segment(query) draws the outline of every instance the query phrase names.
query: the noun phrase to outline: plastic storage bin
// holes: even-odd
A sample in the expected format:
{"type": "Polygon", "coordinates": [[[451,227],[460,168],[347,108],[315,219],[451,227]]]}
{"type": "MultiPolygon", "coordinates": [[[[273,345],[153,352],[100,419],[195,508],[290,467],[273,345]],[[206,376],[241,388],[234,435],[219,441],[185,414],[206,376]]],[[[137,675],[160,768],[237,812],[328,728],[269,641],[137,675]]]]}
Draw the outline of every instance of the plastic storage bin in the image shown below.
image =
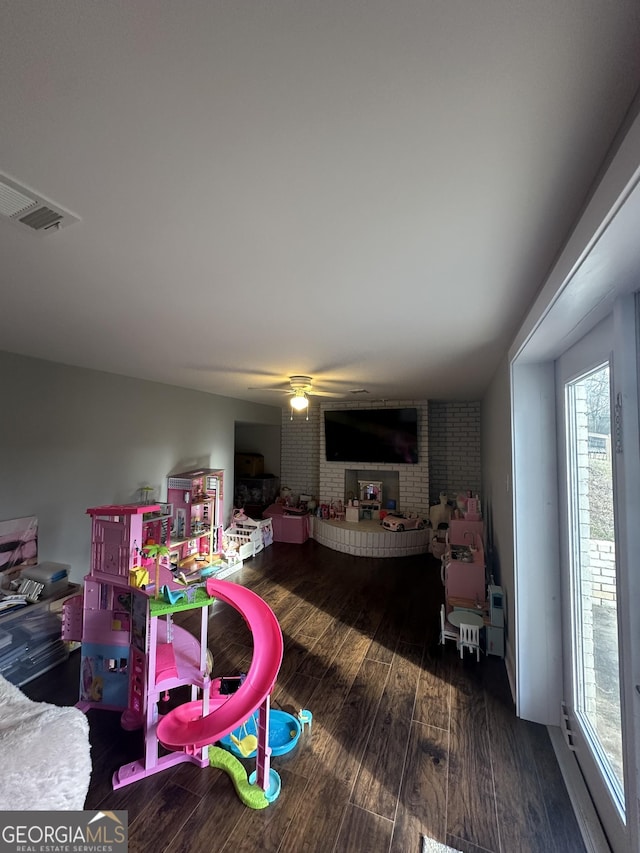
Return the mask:
{"type": "Polygon", "coordinates": [[[18,609],[0,614],[0,673],[9,681],[17,686],[21,686],[67,659],[70,651],[69,645],[63,641],[62,632],[61,613],[65,600],[77,595],[81,587],[75,584],[67,584],[66,588],[60,590],[50,597],[18,609]]]}
{"type": "Polygon", "coordinates": [[[3,644],[0,650],[0,674],[10,682],[17,686],[21,686],[54,666],[68,659],[69,652],[61,637],[61,624],[58,615],[45,609],[39,609],[33,605],[3,617],[0,623],[0,629],[3,633],[3,644]]]}
{"type": "Polygon", "coordinates": [[[278,494],[280,479],[273,475],[266,475],[263,477],[236,477],[234,491],[234,505],[239,508],[249,506],[263,505],[265,507],[274,502],[278,494]]]}

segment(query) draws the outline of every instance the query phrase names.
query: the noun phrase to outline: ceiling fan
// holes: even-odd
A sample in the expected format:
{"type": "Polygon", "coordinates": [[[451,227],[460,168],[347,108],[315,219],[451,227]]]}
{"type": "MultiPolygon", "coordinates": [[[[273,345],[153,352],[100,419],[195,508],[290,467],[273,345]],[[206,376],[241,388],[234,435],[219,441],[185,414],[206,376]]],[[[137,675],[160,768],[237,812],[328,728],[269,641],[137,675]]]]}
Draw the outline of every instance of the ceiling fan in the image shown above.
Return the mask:
{"type": "MultiPolygon", "coordinates": [[[[324,390],[317,389],[312,382],[312,377],[304,375],[293,375],[289,377],[288,381],[276,386],[266,387],[255,387],[249,388],[249,390],[272,391],[284,393],[290,396],[290,404],[293,410],[298,411],[303,411],[308,408],[309,402],[311,396],[340,398],[345,396],[345,392],[324,390]]],[[[364,394],[369,393],[364,389],[356,389],[349,392],[364,394]]]]}

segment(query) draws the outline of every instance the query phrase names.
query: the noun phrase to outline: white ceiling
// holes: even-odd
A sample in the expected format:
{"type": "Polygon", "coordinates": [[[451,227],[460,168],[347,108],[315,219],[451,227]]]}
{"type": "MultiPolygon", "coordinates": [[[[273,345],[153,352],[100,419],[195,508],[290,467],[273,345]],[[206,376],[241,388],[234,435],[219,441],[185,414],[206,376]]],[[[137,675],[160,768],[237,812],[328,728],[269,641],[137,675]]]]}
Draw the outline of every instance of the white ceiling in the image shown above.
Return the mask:
{"type": "Polygon", "coordinates": [[[270,386],[293,374],[310,374],[323,389],[339,391],[365,387],[373,399],[476,399],[481,396],[516,329],[568,237],[640,83],[640,4],[635,0],[322,0],[114,0],[94,4],[81,0],[0,0],[0,171],[80,217],[81,223],[42,238],[0,221],[0,349],[275,405],[286,399],[247,386],[270,386]]]}

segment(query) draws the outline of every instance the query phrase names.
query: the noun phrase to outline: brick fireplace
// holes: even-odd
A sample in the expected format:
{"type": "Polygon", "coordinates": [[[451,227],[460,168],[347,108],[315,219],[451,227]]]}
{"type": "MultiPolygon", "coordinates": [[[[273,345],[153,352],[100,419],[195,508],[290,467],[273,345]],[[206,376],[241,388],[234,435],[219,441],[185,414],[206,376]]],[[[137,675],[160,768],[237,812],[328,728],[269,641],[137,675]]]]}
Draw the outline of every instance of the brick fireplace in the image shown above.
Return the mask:
{"type": "MultiPolygon", "coordinates": [[[[359,480],[382,483],[382,501],[384,507],[389,500],[395,500],[397,509],[417,513],[428,519],[429,501],[429,470],[428,403],[424,401],[389,401],[388,406],[416,406],[418,410],[418,464],[372,464],[349,462],[327,462],[325,458],[324,409],[354,408],[358,405],[350,401],[343,403],[326,403],[311,407],[308,420],[300,419],[292,421],[288,412],[283,413],[283,432],[289,439],[284,446],[282,479],[295,492],[303,492],[316,495],[319,503],[348,500],[349,492],[358,493],[359,480]]],[[[311,517],[311,538],[330,548],[357,556],[378,557],[393,557],[427,553],[431,533],[430,528],[399,533],[384,530],[378,520],[372,518],[353,523],[311,517]]],[[[380,403],[366,405],[361,403],[362,408],[380,408],[380,403]]]]}
{"type": "MultiPolygon", "coordinates": [[[[383,482],[383,508],[389,500],[395,500],[397,509],[422,514],[428,518],[429,504],[428,414],[428,402],[402,401],[392,404],[396,406],[414,406],[418,408],[419,425],[418,430],[419,452],[419,461],[415,464],[374,464],[346,462],[327,462],[325,458],[324,425],[323,413],[325,409],[356,408],[352,402],[341,404],[332,403],[322,404],[319,422],[320,433],[319,448],[320,455],[319,470],[319,503],[326,503],[339,500],[345,501],[351,491],[358,497],[358,481],[368,479],[383,482]]],[[[373,404],[361,408],[377,408],[373,404]]]]}

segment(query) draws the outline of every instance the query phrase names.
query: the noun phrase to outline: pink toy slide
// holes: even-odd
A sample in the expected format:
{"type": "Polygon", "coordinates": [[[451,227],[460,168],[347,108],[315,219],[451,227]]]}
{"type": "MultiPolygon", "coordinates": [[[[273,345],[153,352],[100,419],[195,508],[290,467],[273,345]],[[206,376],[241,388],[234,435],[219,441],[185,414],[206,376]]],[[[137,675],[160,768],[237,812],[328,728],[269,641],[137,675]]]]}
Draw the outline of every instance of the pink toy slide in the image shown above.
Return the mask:
{"type": "Polygon", "coordinates": [[[202,702],[198,700],[181,705],[169,713],[158,722],[157,739],[168,748],[200,748],[214,743],[227,735],[247,720],[268,698],[273,688],[282,661],[283,651],[283,641],[280,627],[275,615],[267,603],[252,591],[241,586],[224,580],[208,579],[207,584],[207,593],[228,603],[242,614],[253,636],[254,651],[250,667],[244,682],[238,691],[226,698],[206,716],[202,717],[202,702]]]}

